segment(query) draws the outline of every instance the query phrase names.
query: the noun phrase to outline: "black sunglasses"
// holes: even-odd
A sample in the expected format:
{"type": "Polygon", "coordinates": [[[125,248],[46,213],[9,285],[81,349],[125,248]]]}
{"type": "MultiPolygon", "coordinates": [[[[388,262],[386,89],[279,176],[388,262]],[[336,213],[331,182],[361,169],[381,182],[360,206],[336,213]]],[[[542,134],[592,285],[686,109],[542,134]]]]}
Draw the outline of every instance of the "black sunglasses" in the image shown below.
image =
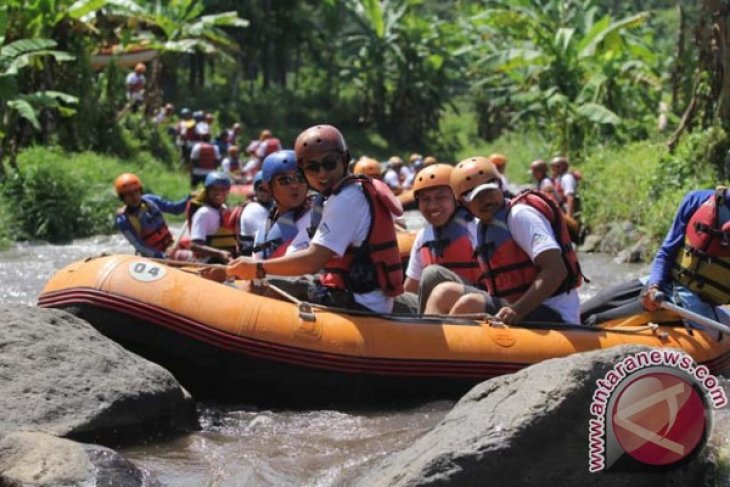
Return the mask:
{"type": "Polygon", "coordinates": [[[288,186],[291,184],[300,184],[305,183],[305,179],[302,174],[296,173],[294,176],[284,175],[276,177],[274,180],[275,183],[280,186],[288,186]]]}
{"type": "Polygon", "coordinates": [[[314,175],[319,173],[320,169],[324,169],[326,171],[331,171],[335,169],[340,162],[340,158],[330,157],[332,158],[327,158],[319,162],[315,161],[311,161],[306,164],[303,168],[306,172],[314,175]]]}

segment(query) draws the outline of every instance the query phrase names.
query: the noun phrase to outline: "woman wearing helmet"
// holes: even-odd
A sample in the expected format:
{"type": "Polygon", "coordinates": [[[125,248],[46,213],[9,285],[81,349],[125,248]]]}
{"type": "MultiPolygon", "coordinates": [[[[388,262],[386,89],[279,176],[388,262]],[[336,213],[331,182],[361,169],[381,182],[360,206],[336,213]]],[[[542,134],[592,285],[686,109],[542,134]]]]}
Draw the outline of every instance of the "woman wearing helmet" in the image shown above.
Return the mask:
{"type": "Polygon", "coordinates": [[[313,236],[308,248],[285,256],[257,263],[251,259],[239,258],[228,269],[228,274],[244,279],[264,276],[268,273],[289,276],[300,276],[324,270],[317,280],[307,286],[310,300],[322,304],[388,313],[393,310],[394,297],[403,293],[402,284],[403,275],[393,222],[393,213],[403,213],[400,206],[382,181],[348,175],[347,170],[350,157],[345,140],[339,130],[329,125],[319,125],[308,128],[297,137],[295,144],[295,154],[310,187],[320,193],[313,208],[312,221],[313,236]]]}
{"type": "Polygon", "coordinates": [[[306,181],[297,164],[294,151],[288,150],[282,150],[269,155],[264,160],[261,171],[262,179],[262,186],[274,199],[275,205],[269,212],[266,219],[261,222],[255,237],[253,251],[260,260],[265,260],[285,255],[308,247],[310,241],[308,231],[311,220],[311,210],[307,196],[308,189],[306,181]]]}
{"type": "Polygon", "coordinates": [[[133,246],[137,254],[147,257],[160,258],[169,258],[177,260],[192,261],[194,256],[189,250],[179,249],[173,243],[173,239],[162,213],[180,214],[185,211],[189,196],[177,202],[172,202],[153,194],[143,194],[142,183],[137,175],[130,173],[124,173],[117,177],[114,184],[117,195],[124,202],[124,206],[118,210],[115,221],[117,227],[133,246]]]}
{"type": "Polygon", "coordinates": [[[453,167],[447,164],[435,164],[425,168],[418,173],[413,184],[413,191],[419,210],[428,223],[418,232],[411,250],[404,287],[407,292],[418,292],[421,313],[425,307],[427,299],[436,285],[445,281],[457,282],[469,285],[477,285],[480,279],[481,272],[473,255],[476,244],[476,221],[466,209],[459,206],[451,190],[450,177],[453,167]]]}
{"type": "Polygon", "coordinates": [[[479,219],[477,234],[477,254],[488,292],[470,292],[464,296],[464,287],[453,283],[444,283],[435,288],[426,306],[426,312],[459,314],[488,312],[506,324],[516,324],[524,320],[577,323],[579,319],[579,301],[576,289],[581,282],[580,268],[561,212],[552,199],[537,191],[526,192],[511,200],[505,199],[499,172],[487,158],[473,157],[460,162],[452,171],[450,182],[454,194],[473,216],[479,219]]]}
{"type": "Polygon", "coordinates": [[[208,262],[227,263],[237,254],[237,241],[235,223],[230,215],[226,202],[231,186],[231,181],[226,173],[215,171],[206,175],[204,183],[204,189],[192,203],[188,216],[190,227],[191,247],[194,252],[208,262]]]}

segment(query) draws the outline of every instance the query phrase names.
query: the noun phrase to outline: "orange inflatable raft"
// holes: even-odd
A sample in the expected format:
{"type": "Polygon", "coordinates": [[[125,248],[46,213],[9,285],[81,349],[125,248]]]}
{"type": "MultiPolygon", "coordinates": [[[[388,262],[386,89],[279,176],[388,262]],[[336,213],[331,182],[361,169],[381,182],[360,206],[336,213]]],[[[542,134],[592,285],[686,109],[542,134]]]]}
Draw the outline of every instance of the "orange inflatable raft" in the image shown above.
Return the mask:
{"type": "Polygon", "coordinates": [[[641,315],[591,328],[578,325],[534,324],[506,327],[481,318],[460,317],[383,315],[332,309],[263,296],[201,278],[196,268],[177,268],[129,254],[79,260],[56,273],[48,282],[39,298],[39,306],[67,309],[90,322],[98,330],[128,348],[168,368],[197,396],[233,397],[250,401],[298,404],[325,404],[333,399],[390,400],[398,396],[459,394],[478,381],[515,371],[541,361],[578,352],[627,344],[680,348],[718,374],[730,365],[730,339],[717,340],[699,331],[690,332],[671,314],[641,315]]]}

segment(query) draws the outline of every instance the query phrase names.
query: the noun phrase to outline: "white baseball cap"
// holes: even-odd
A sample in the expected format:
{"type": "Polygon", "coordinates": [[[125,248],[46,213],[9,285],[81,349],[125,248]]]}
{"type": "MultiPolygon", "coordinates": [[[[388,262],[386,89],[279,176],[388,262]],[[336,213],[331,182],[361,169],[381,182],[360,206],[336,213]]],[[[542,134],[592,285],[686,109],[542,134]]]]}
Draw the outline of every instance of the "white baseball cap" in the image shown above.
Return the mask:
{"type": "Polygon", "coordinates": [[[484,183],[476,187],[472,190],[465,196],[463,197],[464,201],[468,203],[472,201],[477,195],[483,191],[493,189],[497,189],[501,190],[501,180],[496,180],[490,182],[484,183]]]}

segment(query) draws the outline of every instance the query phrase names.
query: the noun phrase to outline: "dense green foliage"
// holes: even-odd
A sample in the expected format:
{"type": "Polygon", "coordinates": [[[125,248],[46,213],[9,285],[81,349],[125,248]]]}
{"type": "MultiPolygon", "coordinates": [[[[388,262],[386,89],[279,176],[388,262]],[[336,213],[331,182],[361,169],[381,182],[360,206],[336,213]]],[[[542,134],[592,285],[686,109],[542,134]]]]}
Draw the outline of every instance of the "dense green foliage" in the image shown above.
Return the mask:
{"type": "Polygon", "coordinates": [[[666,0],[481,0],[477,2],[444,2],[433,0],[232,1],[228,0],[57,0],[50,2],[6,1],[0,7],[0,177],[3,211],[0,217],[0,238],[43,238],[55,241],[110,230],[109,212],[116,205],[109,186],[115,174],[128,170],[141,171],[149,187],[174,198],[187,184],[178,171],[178,155],[166,130],[151,123],[151,114],[166,102],[216,114],[215,133],[233,122],[243,122],[245,138],[254,138],[261,129],[270,128],[288,146],[302,127],[326,121],[344,129],[354,155],[366,154],[380,158],[417,151],[451,163],[469,155],[499,152],[509,155],[508,177],[526,184],[529,161],[564,153],[583,174],[583,216],[592,225],[625,218],[642,225],[656,239],[662,235],[682,194],[693,187],[711,186],[721,180],[724,157],[729,146],[716,94],[722,79],[698,68],[715,40],[693,36],[714,16],[703,9],[706,2],[666,0]],[[103,48],[125,52],[138,48],[156,49],[158,56],[148,63],[145,105],[140,113],[131,113],[125,95],[126,69],[111,64],[95,72],[89,59],[103,48]],[[670,154],[663,140],[677,127],[691,130],[670,154]],[[694,107],[695,120],[680,126],[686,107],[694,107]]]}
{"type": "Polygon", "coordinates": [[[132,171],[140,175],[145,185],[145,190],[171,198],[179,198],[185,195],[188,180],[182,173],[170,172],[168,168],[146,153],[142,153],[133,159],[125,160],[89,152],[76,154],[72,157],[58,149],[35,147],[22,152],[19,157],[19,170],[13,173],[0,188],[0,206],[7,218],[3,225],[5,237],[18,240],[41,239],[53,242],[65,242],[73,238],[113,232],[115,211],[121,204],[115,194],[111,182],[115,174],[132,171]]]}

